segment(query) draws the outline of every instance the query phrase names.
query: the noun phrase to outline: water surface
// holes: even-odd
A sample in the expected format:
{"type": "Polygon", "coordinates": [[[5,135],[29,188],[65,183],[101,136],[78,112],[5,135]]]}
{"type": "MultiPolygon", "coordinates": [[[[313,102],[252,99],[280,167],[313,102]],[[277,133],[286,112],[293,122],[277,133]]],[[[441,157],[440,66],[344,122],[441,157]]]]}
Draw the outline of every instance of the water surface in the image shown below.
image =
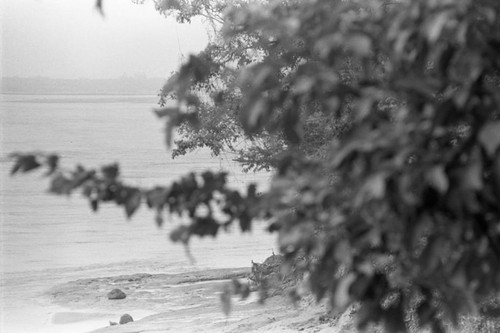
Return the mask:
{"type": "Polygon", "coordinates": [[[214,157],[207,151],[201,150],[188,156],[172,160],[164,145],[163,124],[150,112],[156,101],[156,96],[72,95],[3,95],[0,103],[1,145],[0,167],[1,177],[0,200],[1,273],[0,332],[77,332],[96,327],[96,322],[87,318],[76,324],[58,321],[58,313],[66,310],[50,305],[41,295],[54,284],[85,277],[105,276],[143,272],[150,273],[171,273],[208,268],[240,267],[249,265],[250,260],[261,261],[271,253],[274,243],[273,238],[263,231],[265,225],[257,225],[251,235],[241,235],[236,232],[221,236],[218,240],[206,239],[193,241],[190,247],[197,263],[190,263],[181,246],[167,242],[168,231],[183,221],[173,218],[161,230],[154,225],[153,214],[142,207],[131,221],[126,221],[123,210],[111,204],[101,206],[98,214],[93,214],[84,199],[78,194],[65,198],[46,194],[47,182],[38,172],[25,176],[9,177],[11,163],[5,158],[11,151],[47,151],[60,153],[64,166],[73,167],[79,162],[88,167],[98,167],[109,163],[120,162],[121,172],[127,182],[141,186],[151,186],[155,184],[166,184],[189,171],[226,170],[231,173],[230,181],[233,186],[243,188],[250,180],[265,186],[269,178],[268,174],[244,174],[236,164],[231,161],[231,156],[214,157]]]}

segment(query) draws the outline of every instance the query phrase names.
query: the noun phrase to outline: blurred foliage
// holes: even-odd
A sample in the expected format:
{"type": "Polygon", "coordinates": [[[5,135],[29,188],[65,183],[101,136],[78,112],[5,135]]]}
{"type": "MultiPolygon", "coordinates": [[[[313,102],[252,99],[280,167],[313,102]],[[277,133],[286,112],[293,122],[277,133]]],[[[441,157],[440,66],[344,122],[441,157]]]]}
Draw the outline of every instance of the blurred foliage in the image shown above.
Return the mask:
{"type": "MultiPolygon", "coordinates": [[[[188,60],[163,88],[162,95],[173,97],[177,106],[156,110],[167,123],[167,142],[170,146],[173,129],[177,127],[188,137],[178,145],[179,153],[204,144],[216,151],[248,136],[259,144],[277,142],[273,145],[262,145],[239,158],[251,162],[254,152],[263,155],[276,171],[269,190],[257,196],[254,184],[244,194],[227,188],[225,173],[190,174],[168,186],[143,189],[122,184],[116,164],[97,170],[61,170],[56,157],[34,154],[14,154],[13,173],[30,171],[46,165],[54,194],[67,194],[81,188],[94,210],[107,200],[123,206],[129,218],[143,204],[157,212],[157,224],[162,225],[164,211],[185,216],[192,222],[173,231],[171,239],[187,244],[192,236],[214,236],[234,223],[247,232],[255,219],[268,219],[270,231],[276,232],[285,263],[305,256],[311,258],[297,268],[307,273],[310,287],[319,300],[326,297],[335,312],[358,303],[357,326],[362,329],[380,322],[389,333],[409,331],[408,315],[414,313],[416,325],[429,328],[434,332],[444,332],[446,323],[458,324],[460,314],[479,314],[484,307],[478,306],[484,298],[500,291],[500,135],[498,74],[500,69],[500,2],[491,0],[351,1],[320,0],[280,1],[265,3],[237,3],[224,9],[221,32],[225,38],[188,60]],[[216,57],[233,54],[238,55],[225,61],[216,57]]],[[[176,5],[196,2],[180,1],[158,1],[169,10],[179,10],[176,5]]],[[[231,308],[226,292],[224,312],[231,308]]]]}

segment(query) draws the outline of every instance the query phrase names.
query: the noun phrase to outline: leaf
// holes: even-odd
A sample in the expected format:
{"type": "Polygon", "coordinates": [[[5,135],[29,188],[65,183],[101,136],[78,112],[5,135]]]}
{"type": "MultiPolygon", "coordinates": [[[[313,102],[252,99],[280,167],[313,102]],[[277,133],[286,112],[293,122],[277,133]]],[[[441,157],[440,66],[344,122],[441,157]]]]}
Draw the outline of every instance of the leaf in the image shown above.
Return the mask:
{"type": "Polygon", "coordinates": [[[242,232],[246,232],[251,230],[251,223],[252,219],[247,210],[246,209],[239,215],[238,219],[239,219],[240,228],[242,232]]]}
{"type": "Polygon", "coordinates": [[[356,121],[361,121],[371,114],[372,108],[374,104],[374,100],[372,98],[368,97],[364,97],[357,100],[354,105],[354,110],[356,117],[356,121]]]}
{"type": "Polygon", "coordinates": [[[191,74],[195,82],[199,82],[204,80],[210,74],[212,65],[209,59],[205,53],[201,53],[197,56],[193,55],[190,55],[188,62],[184,65],[180,72],[182,74],[184,72],[183,69],[187,72],[191,74]]]}
{"type": "Polygon", "coordinates": [[[188,94],[185,98],[186,103],[189,107],[190,106],[198,107],[200,104],[201,103],[199,98],[197,95],[193,94],[188,94]]]}
{"type": "Polygon", "coordinates": [[[352,298],[356,300],[363,300],[368,291],[370,287],[372,287],[372,277],[365,274],[358,274],[356,278],[352,283],[349,288],[349,293],[352,297],[352,298]]]}
{"type": "Polygon", "coordinates": [[[411,236],[409,240],[406,245],[411,249],[409,250],[414,251],[419,248],[419,247],[422,242],[432,229],[433,222],[430,216],[426,214],[422,214],[414,223],[412,223],[408,231],[410,232],[411,236]]]}
{"type": "Polygon", "coordinates": [[[171,10],[182,10],[182,6],[180,4],[178,0],[160,0],[155,2],[158,10],[163,13],[163,12],[171,10]]]}
{"type": "Polygon", "coordinates": [[[394,42],[394,46],[393,46],[395,54],[399,57],[401,57],[411,35],[413,31],[409,29],[407,30],[403,30],[399,31],[398,35],[394,42]]]}
{"type": "Polygon", "coordinates": [[[482,127],[478,135],[478,139],[481,144],[487,153],[490,157],[494,155],[500,145],[500,121],[495,121],[493,122],[489,122],[482,127]]]}
{"type": "Polygon", "coordinates": [[[363,302],[361,306],[357,312],[356,319],[356,325],[359,331],[364,331],[367,326],[371,322],[377,322],[381,311],[380,307],[376,301],[369,301],[367,302],[363,302]]]}
{"type": "Polygon", "coordinates": [[[189,240],[190,236],[190,231],[188,226],[182,225],[171,231],[169,238],[170,236],[171,241],[175,242],[179,242],[180,240],[183,244],[187,244],[189,240]]]}
{"type": "Polygon", "coordinates": [[[243,285],[242,284],[237,278],[232,278],[231,282],[232,282],[233,289],[233,293],[236,295],[240,294],[241,293],[241,289],[243,285]]]}
{"type": "Polygon", "coordinates": [[[459,265],[454,271],[450,279],[449,280],[449,284],[454,287],[458,289],[463,291],[467,290],[467,283],[468,285],[467,277],[465,269],[462,265],[459,265]]]}
{"type": "Polygon", "coordinates": [[[282,253],[293,253],[302,248],[307,247],[310,242],[313,241],[314,230],[314,226],[310,223],[302,223],[302,224],[289,228],[283,228],[279,230],[278,241],[279,246],[282,253]]]}
{"type": "Polygon", "coordinates": [[[195,129],[198,129],[200,126],[200,120],[197,112],[190,112],[188,113],[184,113],[180,114],[178,118],[176,120],[176,126],[179,126],[184,123],[188,123],[189,125],[195,129]]]}
{"type": "Polygon", "coordinates": [[[161,94],[164,96],[165,96],[172,92],[176,89],[177,85],[177,82],[179,78],[179,74],[177,73],[170,77],[164,85],[161,90],[161,94]]]}
{"type": "Polygon", "coordinates": [[[126,211],[127,218],[131,218],[134,213],[136,212],[139,207],[141,203],[142,195],[141,191],[137,189],[129,189],[127,192],[125,201],[124,206],[125,204],[125,213],[126,211]]]}
{"type": "Polygon", "coordinates": [[[419,322],[420,327],[423,327],[430,323],[433,319],[435,315],[435,311],[434,310],[428,302],[427,300],[424,300],[417,308],[416,312],[418,316],[419,322]]]}
{"type": "Polygon", "coordinates": [[[17,173],[20,169],[21,167],[21,165],[18,158],[14,164],[10,172],[11,175],[13,175],[17,173]]]}
{"type": "Polygon", "coordinates": [[[250,294],[250,286],[247,284],[242,284],[241,291],[241,299],[244,300],[248,298],[250,294]]]}
{"type": "Polygon", "coordinates": [[[439,87],[440,82],[426,77],[414,76],[409,76],[404,78],[403,78],[396,81],[395,84],[399,89],[409,90],[422,95],[427,99],[431,100],[435,94],[439,87]]]}
{"type": "Polygon", "coordinates": [[[101,0],[96,0],[95,6],[96,10],[100,13],[101,16],[104,16],[103,5],[103,1],[101,0]]]}
{"type": "Polygon", "coordinates": [[[342,42],[343,41],[342,36],[342,34],[328,34],[327,36],[319,38],[315,43],[314,48],[321,58],[326,58],[330,56],[342,42]]]}
{"type": "Polygon", "coordinates": [[[376,147],[372,133],[371,134],[370,129],[365,126],[359,126],[358,129],[352,132],[350,138],[338,148],[336,152],[332,153],[334,154],[333,158],[330,163],[331,167],[336,168],[340,168],[342,165],[347,164],[355,153],[359,152],[369,152],[373,151],[376,147]]]}
{"type": "Polygon", "coordinates": [[[176,126],[176,122],[172,119],[168,119],[166,122],[165,131],[165,141],[167,148],[169,148],[170,149],[172,145],[172,139],[174,134],[174,130],[176,126]]]}
{"type": "Polygon", "coordinates": [[[41,165],[37,160],[36,156],[34,155],[21,155],[17,157],[17,160],[11,170],[11,175],[12,175],[20,171],[21,172],[25,173],[33,170],[41,166],[41,165]]]}
{"type": "Polygon", "coordinates": [[[293,86],[294,93],[298,95],[305,94],[309,93],[316,83],[316,79],[312,77],[308,76],[300,76],[295,82],[293,86]]]}
{"type": "Polygon", "coordinates": [[[355,201],[355,205],[359,206],[365,201],[375,199],[375,200],[384,198],[386,191],[386,174],[382,173],[379,173],[369,177],[359,191],[356,197],[355,201]]]}
{"type": "Polygon", "coordinates": [[[59,174],[52,178],[49,190],[50,193],[59,194],[70,194],[73,188],[73,182],[62,174],[59,174]]]}
{"type": "Polygon", "coordinates": [[[449,187],[449,180],[444,169],[442,165],[438,165],[433,167],[426,172],[425,177],[429,184],[440,193],[442,194],[446,193],[449,187]]]}
{"type": "MultiPolygon", "coordinates": [[[[440,71],[443,76],[447,75],[447,72],[449,68],[456,51],[456,48],[452,46],[448,46],[439,58],[438,67],[440,71]]],[[[462,108],[465,105],[461,105],[462,108]]]]}
{"type": "Polygon", "coordinates": [[[446,333],[446,331],[444,328],[442,323],[440,319],[436,318],[435,317],[432,323],[431,329],[432,333],[446,333]]]}
{"type": "Polygon", "coordinates": [[[158,118],[169,117],[177,117],[180,113],[180,111],[178,107],[166,107],[162,108],[154,108],[153,111],[157,116],[158,118]]]}
{"type": "Polygon", "coordinates": [[[99,203],[97,199],[91,199],[90,202],[91,208],[93,212],[97,212],[99,205],[99,203]]]}
{"type": "Polygon", "coordinates": [[[58,166],[59,156],[54,154],[47,157],[47,161],[46,162],[49,167],[49,169],[46,174],[46,175],[50,175],[54,173],[58,166]]]}
{"type": "Polygon", "coordinates": [[[354,34],[349,37],[345,42],[345,46],[347,50],[352,52],[356,55],[360,57],[364,57],[370,55],[372,48],[372,43],[371,39],[367,36],[362,34],[354,34]]]}
{"type": "Polygon", "coordinates": [[[104,177],[110,180],[114,180],[118,177],[119,173],[119,167],[117,163],[116,163],[105,166],[104,165],[101,169],[101,171],[104,177]]]}
{"type": "Polygon", "coordinates": [[[257,89],[263,90],[269,88],[278,82],[273,81],[273,76],[276,70],[272,65],[268,63],[269,64],[257,64],[251,67],[247,70],[243,71],[239,79],[240,82],[249,82],[257,89]]]}
{"type": "Polygon", "coordinates": [[[223,290],[221,294],[220,295],[221,304],[223,313],[227,316],[225,317],[229,316],[229,315],[231,311],[231,290],[229,286],[227,285],[225,285],[223,290]]]}
{"type": "Polygon", "coordinates": [[[299,144],[301,141],[304,134],[303,128],[301,122],[300,123],[299,111],[292,108],[290,108],[285,111],[283,119],[283,124],[284,132],[285,136],[290,143],[295,144],[299,144]]]}
{"type": "MultiPolygon", "coordinates": [[[[98,197],[102,202],[116,201],[116,203],[120,205],[124,203],[125,198],[121,198],[122,194],[122,187],[115,184],[111,184],[109,185],[104,187],[104,188],[101,186],[97,188],[96,189],[98,193],[98,197]]],[[[126,193],[122,195],[125,197],[126,193]]]]}
{"type": "Polygon", "coordinates": [[[267,117],[268,108],[268,104],[263,98],[259,98],[251,104],[251,106],[242,114],[243,118],[242,121],[245,129],[250,132],[253,132],[259,128],[264,122],[267,117]]]}
{"type": "Polygon", "coordinates": [[[162,208],[165,204],[167,200],[168,193],[168,189],[161,187],[155,187],[154,189],[150,190],[145,193],[146,201],[147,204],[149,208],[162,208]]]}
{"type": "Polygon", "coordinates": [[[356,277],[355,273],[349,273],[349,274],[340,279],[340,280],[335,291],[334,297],[333,299],[335,310],[339,312],[343,312],[348,306],[352,302],[349,292],[351,284],[355,281],[356,277]]]}
{"type": "Polygon", "coordinates": [[[351,265],[353,260],[353,250],[347,240],[342,240],[338,242],[337,242],[335,246],[334,257],[335,260],[342,263],[347,266],[351,265]]]}
{"type": "Polygon", "coordinates": [[[76,188],[82,185],[89,180],[95,177],[96,172],[94,171],[96,170],[87,170],[81,166],[79,165],[78,165],[75,171],[72,172],[73,182],[73,188],[76,188]]]}
{"type": "Polygon", "coordinates": [[[436,42],[439,38],[443,29],[447,22],[449,16],[448,12],[440,12],[430,19],[424,26],[424,27],[428,42],[432,44],[436,42]]]}
{"type": "Polygon", "coordinates": [[[189,230],[190,234],[197,235],[201,237],[211,235],[209,236],[215,237],[217,234],[220,226],[213,218],[209,216],[210,217],[199,217],[195,219],[193,224],[190,225],[189,230]]]}
{"type": "MultiPolygon", "coordinates": [[[[499,193],[500,194],[500,152],[496,154],[494,158],[492,168],[492,172],[495,188],[498,194],[499,193]]],[[[499,196],[500,198],[500,195],[497,194],[499,196]]]]}
{"type": "Polygon", "coordinates": [[[385,327],[387,332],[396,333],[400,332],[405,333],[407,332],[406,327],[404,320],[403,310],[401,304],[397,304],[392,306],[386,310],[385,319],[385,327]]]}
{"type": "Polygon", "coordinates": [[[422,253],[420,257],[420,262],[422,266],[421,274],[425,276],[433,273],[437,269],[445,255],[445,251],[447,243],[445,239],[436,236],[430,238],[427,245],[422,253]]]}
{"type": "Polygon", "coordinates": [[[479,154],[479,153],[476,149],[472,154],[468,165],[465,166],[461,171],[461,184],[462,188],[467,190],[478,191],[482,189],[484,185],[482,177],[483,166],[479,154]]]}
{"type": "Polygon", "coordinates": [[[162,212],[160,209],[158,209],[155,215],[155,221],[158,227],[161,228],[164,222],[164,220],[162,212]]]}

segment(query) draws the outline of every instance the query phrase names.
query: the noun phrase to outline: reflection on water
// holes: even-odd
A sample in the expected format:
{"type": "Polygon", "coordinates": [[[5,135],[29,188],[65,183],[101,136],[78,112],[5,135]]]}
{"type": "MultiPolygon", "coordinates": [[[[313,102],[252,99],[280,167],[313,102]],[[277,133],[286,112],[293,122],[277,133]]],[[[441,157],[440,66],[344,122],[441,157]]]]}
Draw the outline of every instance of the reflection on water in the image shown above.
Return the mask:
{"type": "Polygon", "coordinates": [[[78,195],[66,198],[49,196],[45,192],[47,184],[39,174],[9,177],[10,163],[5,159],[8,153],[14,151],[55,151],[61,155],[63,164],[72,167],[79,162],[91,168],[119,161],[124,179],[138,186],[149,186],[160,183],[166,184],[189,171],[216,170],[226,169],[232,172],[231,181],[234,186],[241,187],[249,181],[256,181],[265,186],[269,174],[243,174],[228,156],[214,158],[205,150],[173,161],[163,145],[163,124],[150,112],[156,101],[156,96],[55,96],[4,95],[0,105],[1,145],[0,169],[1,173],[1,254],[0,258],[2,297],[1,304],[3,328],[17,327],[17,331],[31,331],[41,324],[54,329],[47,314],[55,311],[39,296],[48,288],[57,283],[85,277],[144,272],[175,272],[212,267],[239,267],[248,265],[251,260],[261,261],[270,253],[273,246],[272,237],[263,231],[264,225],[256,226],[252,236],[235,233],[224,235],[217,241],[211,239],[195,240],[192,244],[192,252],[197,261],[194,265],[189,262],[182,247],[166,241],[168,231],[182,220],[174,219],[161,230],[153,223],[153,214],[143,208],[127,223],[123,211],[113,206],[102,206],[97,214],[93,214],[85,201],[78,195]],[[23,327],[16,326],[29,309],[31,314],[23,327]]]}

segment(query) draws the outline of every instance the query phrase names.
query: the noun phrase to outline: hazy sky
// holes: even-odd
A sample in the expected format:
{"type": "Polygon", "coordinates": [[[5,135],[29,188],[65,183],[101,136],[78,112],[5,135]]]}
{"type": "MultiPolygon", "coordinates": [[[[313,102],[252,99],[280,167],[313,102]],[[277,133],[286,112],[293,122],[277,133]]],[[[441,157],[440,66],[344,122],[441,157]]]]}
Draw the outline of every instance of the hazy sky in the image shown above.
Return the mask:
{"type": "Polygon", "coordinates": [[[137,5],[128,0],[104,0],[105,18],[101,17],[94,8],[94,0],[1,0],[0,14],[1,36],[1,76],[44,76],[62,78],[109,78],[118,77],[124,74],[131,75],[143,73],[149,76],[164,77],[179,65],[182,53],[185,57],[191,52],[202,50],[207,40],[205,29],[201,23],[179,25],[173,18],[165,18],[155,11],[153,2],[149,1],[142,5],[137,5]]]}

